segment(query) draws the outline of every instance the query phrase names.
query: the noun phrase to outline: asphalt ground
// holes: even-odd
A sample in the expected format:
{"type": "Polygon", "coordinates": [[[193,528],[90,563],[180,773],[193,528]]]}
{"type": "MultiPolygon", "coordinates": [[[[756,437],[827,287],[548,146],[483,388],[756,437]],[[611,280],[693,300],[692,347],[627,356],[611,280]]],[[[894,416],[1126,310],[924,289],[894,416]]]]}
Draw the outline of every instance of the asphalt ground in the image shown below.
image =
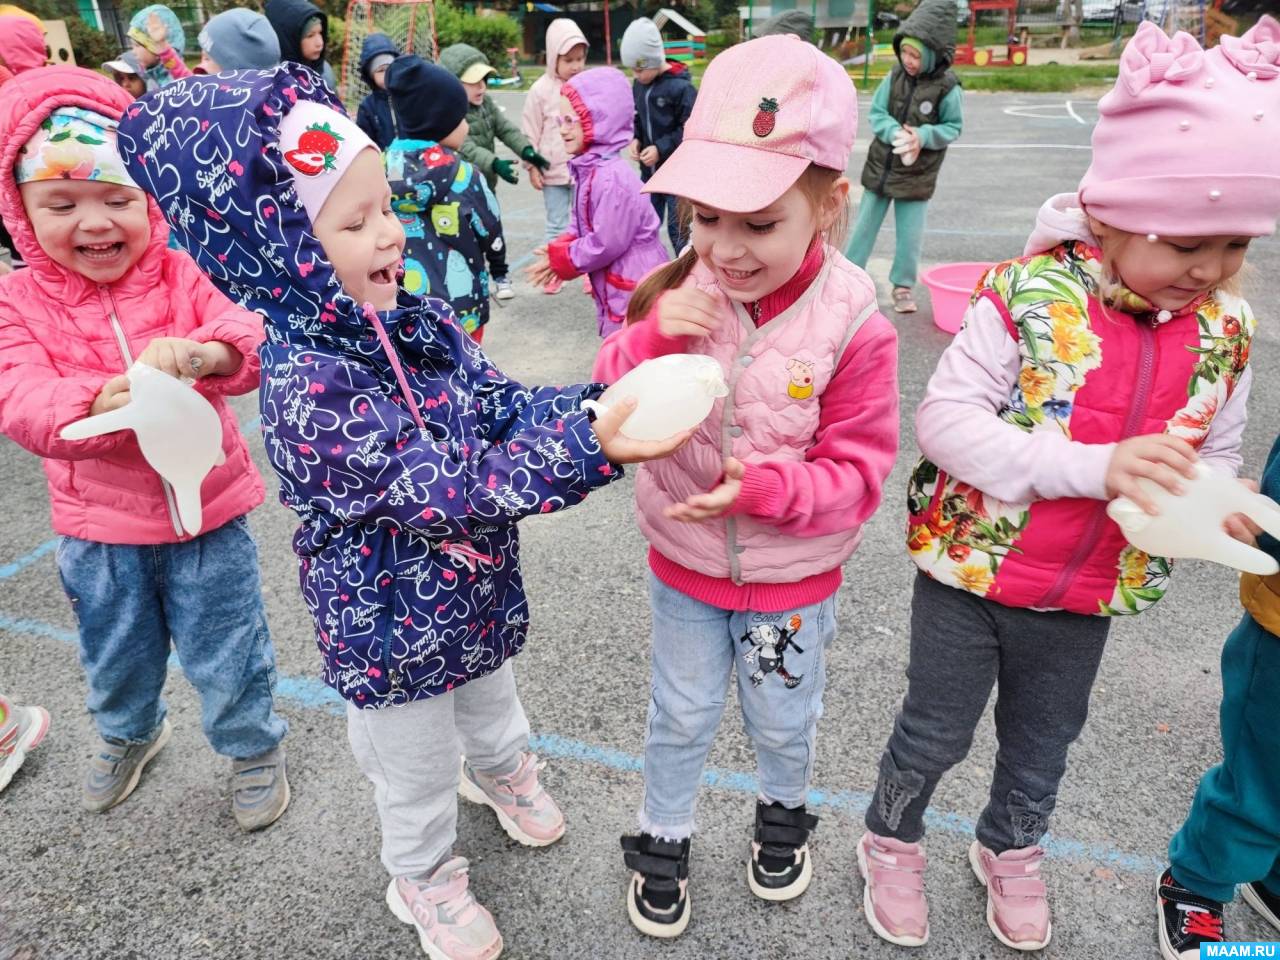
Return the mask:
{"type": "MultiPolygon", "coordinates": [[[[507,839],[488,810],[462,806],[457,852],[471,858],[473,889],[501,923],[510,958],[848,958],[908,956],[876,938],[863,919],[853,851],[879,756],[904,689],[911,566],[903,546],[905,474],[916,455],[911,417],[947,337],[934,328],[924,295],[922,313],[894,319],[900,336],[903,454],[839,595],[840,632],[832,649],[811,809],[823,817],[812,846],[817,875],[809,892],[789,905],[768,905],[749,894],[744,875],[753,814],[753,755],[732,703],[709,760],[692,863],[693,922],[678,942],[658,943],[635,933],[625,917],[618,835],[635,827],[648,684],[645,546],[633,521],[630,479],[596,494],[582,508],[524,523],[524,562],[533,615],[532,637],[515,666],[539,752],[549,760],[543,780],[567,812],[569,833],[551,849],[525,850],[507,839]]],[[[0,448],[3,532],[0,542],[0,690],[53,712],[52,731],[0,799],[0,960],[413,957],[417,939],[386,911],[372,791],[351,760],[340,705],[317,683],[318,661],[289,546],[294,516],[274,501],[275,481],[254,431],[255,397],[235,401],[271,495],[250,519],[261,546],[264,587],[279,663],[279,707],[287,717],[292,806],[281,821],[260,835],[241,835],[229,811],[229,765],[202,740],[197,697],[176,669],[166,689],[175,733],[128,802],[102,816],[80,810],[80,784],[93,742],[70,612],[55,575],[45,488],[38,461],[6,440],[0,448]]],[[[1202,771],[1218,760],[1219,647],[1239,615],[1233,573],[1205,564],[1180,564],[1171,596],[1143,617],[1117,620],[1093,697],[1092,714],[1062,787],[1044,870],[1055,910],[1054,938],[1043,956],[1076,959],[1155,956],[1154,880],[1202,771]]],[[[1073,186],[1086,166],[1093,105],[1056,96],[970,95],[965,134],[946,162],[930,214],[924,261],[996,260],[1018,253],[1042,199],[1073,186]]],[[[912,955],[925,960],[1013,957],[985,927],[983,895],[964,857],[988,788],[996,743],[989,714],[980,725],[971,753],[939,786],[929,822],[932,940],[912,955]]],[[[573,283],[551,298],[520,283],[516,300],[495,309],[486,345],[504,370],[529,384],[586,378],[597,344],[592,305],[573,283]]],[[[1255,243],[1247,286],[1262,324],[1253,356],[1256,374],[1245,446],[1246,472],[1257,475],[1279,421],[1275,316],[1280,298],[1264,281],[1280,271],[1280,242],[1255,243]]],[[[542,240],[542,199],[524,184],[499,189],[513,261],[542,240]]],[[[1228,910],[1229,933],[1240,939],[1265,939],[1269,931],[1239,902],[1228,910]]],[[[869,267],[886,302],[893,231],[888,223],[869,267]]],[[[866,122],[850,167],[855,183],[865,154],[866,122]]],[[[511,116],[519,116],[519,95],[497,95],[511,116]]]]}

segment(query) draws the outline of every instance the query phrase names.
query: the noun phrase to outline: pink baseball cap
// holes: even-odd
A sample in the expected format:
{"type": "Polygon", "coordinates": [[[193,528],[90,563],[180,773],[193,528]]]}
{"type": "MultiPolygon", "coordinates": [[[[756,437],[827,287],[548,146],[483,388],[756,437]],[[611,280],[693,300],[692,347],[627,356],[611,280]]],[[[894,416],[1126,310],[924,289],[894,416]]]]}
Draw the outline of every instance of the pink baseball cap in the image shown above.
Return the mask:
{"type": "Polygon", "coordinates": [[[840,64],[813,45],[791,35],[773,35],[735,45],[717,56],[706,69],[692,113],[685,126],[682,143],[646,184],[646,192],[674,195],[728,212],[747,213],[766,208],[790,188],[811,163],[844,172],[853,147],[857,124],[857,98],[853,83],[840,64]]]}

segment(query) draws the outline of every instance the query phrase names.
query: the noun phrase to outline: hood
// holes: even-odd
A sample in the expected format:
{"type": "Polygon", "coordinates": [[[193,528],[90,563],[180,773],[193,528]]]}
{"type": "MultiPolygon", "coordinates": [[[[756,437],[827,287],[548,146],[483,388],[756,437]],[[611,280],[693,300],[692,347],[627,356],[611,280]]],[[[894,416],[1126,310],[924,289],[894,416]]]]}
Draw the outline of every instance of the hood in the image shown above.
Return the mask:
{"type": "Polygon", "coordinates": [[[344,294],[297,195],[292,170],[284,161],[279,142],[280,120],[302,99],[344,110],[315,72],[296,64],[283,64],[273,70],[184,78],[138,101],[129,108],[119,130],[119,147],[130,175],[157,200],[174,227],[175,236],[219,290],[234,301],[263,315],[268,337],[274,343],[304,343],[345,339],[368,339],[369,328],[354,300],[344,294]]]}
{"type": "Polygon", "coordinates": [[[757,37],[780,34],[790,34],[812,43],[815,29],[815,22],[813,17],[808,13],[801,10],[792,9],[781,12],[769,18],[752,31],[752,36],[757,37]]]}
{"type": "Polygon", "coordinates": [[[474,47],[464,43],[456,43],[440,51],[439,64],[459,78],[475,63],[481,63],[488,64],[487,58],[481,51],[474,47]]]}
{"type": "Polygon", "coordinates": [[[145,40],[144,45],[150,45],[148,26],[149,20],[153,15],[159,18],[166,28],[166,38],[170,47],[181,56],[185,51],[185,33],[177,16],[169,7],[161,4],[154,4],[144,7],[134,14],[130,21],[129,33],[138,32],[140,41],[145,40]]]}
{"type": "Polygon", "coordinates": [[[1076,193],[1064,193],[1049,197],[1038,211],[1036,224],[1025,246],[1023,256],[1030,256],[1046,252],[1064,242],[1081,241],[1092,247],[1097,246],[1098,242],[1091,232],[1085,212],[1076,193]]]}
{"type": "MultiPolygon", "coordinates": [[[[18,250],[41,288],[64,303],[79,302],[96,287],[81,275],[67,270],[48,257],[37,242],[13,175],[18,153],[42,123],[56,108],[73,105],[117,119],[133,101],[129,94],[101,73],[70,66],[51,66],[21,74],[0,87],[0,215],[18,250]]],[[[154,201],[148,201],[151,238],[139,262],[116,284],[140,277],[143,283],[158,283],[169,233],[163,216],[154,201]]]]}
{"type": "Polygon", "coordinates": [[[45,43],[43,31],[40,25],[25,17],[13,15],[0,16],[0,68],[5,68],[12,76],[34,68],[43,66],[46,62],[45,43]]]}
{"type": "Polygon", "coordinates": [[[940,74],[950,68],[955,56],[958,6],[955,0],[923,0],[901,25],[894,35],[893,44],[895,55],[899,52],[901,39],[907,35],[920,40],[934,52],[937,61],[928,76],[940,74]]]}
{"type": "Polygon", "coordinates": [[[371,90],[376,92],[372,79],[368,72],[368,67],[373,58],[382,54],[389,54],[393,56],[400,56],[400,50],[392,39],[384,33],[373,33],[366,37],[362,45],[359,63],[359,72],[361,77],[371,90]]]}
{"type": "Polygon", "coordinates": [[[573,159],[580,160],[588,156],[607,156],[620,152],[632,140],[635,107],[630,85],[622,71],[609,67],[600,67],[584,71],[563,85],[562,90],[578,112],[588,137],[588,148],[583,156],[573,159]]]}
{"type": "Polygon", "coordinates": [[[580,45],[589,46],[586,36],[576,22],[569,18],[557,18],[551,22],[546,31],[546,73],[557,81],[556,68],[558,57],[567,53],[574,47],[580,45]]]}
{"type": "Polygon", "coordinates": [[[322,34],[325,40],[325,52],[328,52],[328,21],[322,10],[306,0],[267,0],[264,13],[274,29],[279,41],[282,60],[302,63],[319,70],[322,59],[309,61],[302,57],[300,46],[304,25],[313,17],[320,17],[322,34]]]}

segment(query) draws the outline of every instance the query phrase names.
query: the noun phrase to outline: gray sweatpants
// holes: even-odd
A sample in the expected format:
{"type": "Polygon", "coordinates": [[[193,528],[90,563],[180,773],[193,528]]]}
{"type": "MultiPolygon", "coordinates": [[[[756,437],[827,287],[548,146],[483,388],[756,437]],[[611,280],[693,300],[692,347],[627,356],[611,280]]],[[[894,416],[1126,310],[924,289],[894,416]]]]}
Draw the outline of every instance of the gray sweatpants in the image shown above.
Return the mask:
{"type": "Polygon", "coordinates": [[[918,575],[913,592],[908,689],[881,761],[876,790],[865,818],[869,830],[910,843],[924,837],[924,812],[942,774],[965,757],[994,685],[998,685],[995,718],[998,748],[989,800],[976,826],[977,839],[996,853],[1037,844],[1047,830],[1070,744],[1077,739],[1087,717],[1089,698],[1110,626],[1109,618],[1062,612],[1045,612],[1007,607],[918,575]]]}
{"type": "Polygon", "coordinates": [[[348,737],[358,765],[373,785],[382,834],[381,861],[392,876],[425,877],[450,856],[456,836],[457,796],[462,755],[479,772],[498,776],[515,770],[528,743],[529,725],[517,694],[512,666],[509,660],[497,671],[439,696],[377,710],[362,710],[348,704],[348,737]]]}

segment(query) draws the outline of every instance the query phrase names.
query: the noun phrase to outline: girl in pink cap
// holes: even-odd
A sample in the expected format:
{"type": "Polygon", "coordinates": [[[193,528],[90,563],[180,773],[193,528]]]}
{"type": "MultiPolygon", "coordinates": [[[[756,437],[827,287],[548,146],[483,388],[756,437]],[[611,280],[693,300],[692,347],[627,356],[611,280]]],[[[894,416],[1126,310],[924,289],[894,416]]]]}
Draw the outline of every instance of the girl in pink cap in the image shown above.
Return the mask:
{"type": "Polygon", "coordinates": [[[857,108],[854,87],[837,62],[794,36],[767,36],[735,47],[718,56],[707,71],[681,145],[648,182],[646,190],[684,198],[694,210],[691,243],[677,260],[646,277],[630,301],[626,327],[603,343],[594,373],[611,381],[644,360],[671,353],[696,352],[719,360],[731,390],[684,448],[664,462],[642,466],[636,483],[639,524],[650,542],[653,668],[645,760],[645,788],[638,835],[622,837],[625,864],[634,872],[625,903],[636,928],[656,937],[676,937],[689,923],[688,864],[697,789],[735,667],[744,720],[757,752],[759,790],[746,873],[750,890],[765,901],[789,901],[805,891],[814,872],[806,841],[819,819],[805,811],[825,682],[825,652],[835,635],[835,600],[843,564],[858,547],[862,526],[876,509],[898,446],[896,331],[877,311],[874,283],[839,253],[850,184],[844,175],[854,140],[857,108]]]}
{"type": "MultiPolygon", "coordinates": [[[[1055,807],[1070,744],[1080,735],[1112,616],[1139,613],[1159,600],[1169,585],[1170,562],[1129,546],[1105,510],[1108,499],[1126,495],[1154,514],[1144,480],[1176,493],[1199,462],[1234,477],[1240,466],[1254,316],[1232,285],[1252,238],[1272,233],[1280,207],[1280,169],[1273,158],[1280,116],[1275,21],[1265,18],[1255,29],[1206,52],[1185,32],[1172,39],[1145,23],[1126,47],[1117,84],[1100,102],[1091,164],[1076,193],[1048,199],[1022,257],[993,267],[979,285],[960,333],[941,358],[915,419],[922,458],[908,483],[909,553],[920,569],[914,587],[908,689],[883,756],[858,853],[866,915],[876,934],[899,945],[918,946],[930,936],[925,888],[924,811],[942,775],[965,756],[994,684],[999,684],[994,718],[999,745],[988,802],[978,821],[968,861],[987,891],[986,918],[997,940],[1019,950],[1037,950],[1048,944],[1052,929],[1039,845],[1055,807]],[[1204,143],[1231,144],[1231,150],[1204,150],[1204,143]]],[[[1227,527],[1235,536],[1249,536],[1237,517],[1227,527]]]]}

